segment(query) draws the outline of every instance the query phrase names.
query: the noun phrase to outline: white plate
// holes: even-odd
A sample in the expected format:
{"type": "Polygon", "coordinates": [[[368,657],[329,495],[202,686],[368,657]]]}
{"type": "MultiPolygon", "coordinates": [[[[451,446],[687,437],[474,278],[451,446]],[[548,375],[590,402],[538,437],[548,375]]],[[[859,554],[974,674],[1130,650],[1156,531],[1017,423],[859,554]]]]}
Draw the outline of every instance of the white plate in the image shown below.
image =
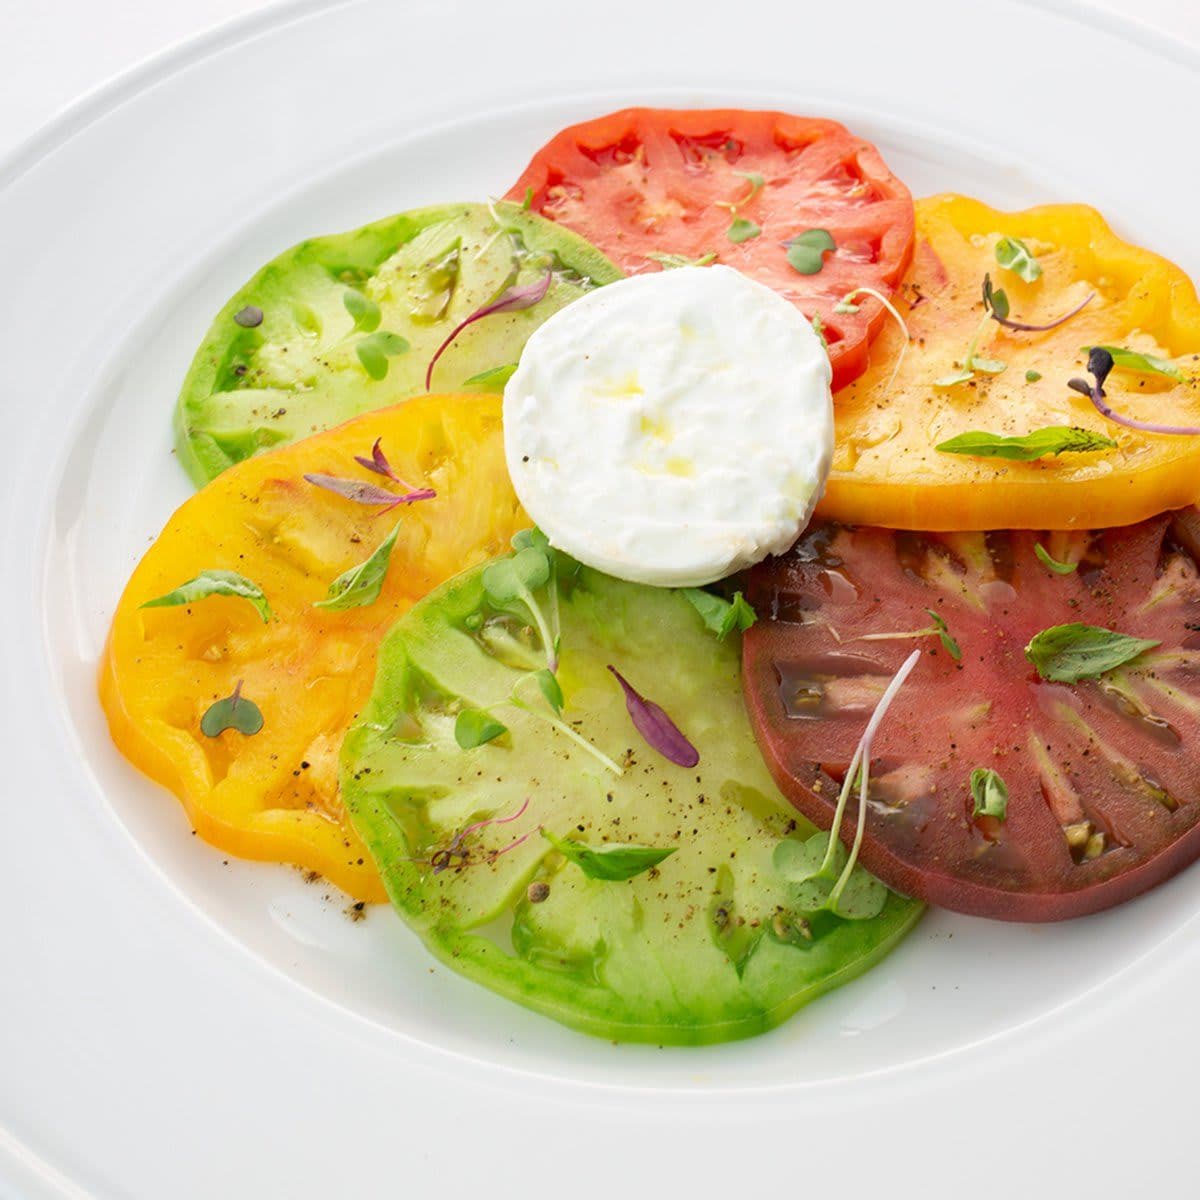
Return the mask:
{"type": "Polygon", "coordinates": [[[407,206],[502,192],[543,138],[566,122],[632,102],[765,105],[840,117],[874,140],[917,194],[954,187],[1002,205],[1083,198],[1103,208],[1123,231],[1198,269],[1194,211],[1200,168],[1178,133],[1197,96],[1196,60],[1120,25],[1084,26],[1068,5],[876,0],[814,6],[757,0],[682,9],[670,0],[618,0],[564,7],[368,0],[336,6],[297,5],[193,44],[94,96],[0,167],[0,215],[7,283],[0,298],[0,392],[6,444],[0,479],[2,823],[0,827],[0,1194],[131,1198],[405,1196],[648,1195],[657,1186],[695,1195],[829,1188],[1034,1196],[1067,1186],[1101,1194],[1173,1181],[1192,1157],[1182,1130],[1194,1008],[1200,998],[1200,868],[1114,913],[1055,927],[1004,926],[933,913],[884,965],[759,1040],[704,1050],[618,1047],[571,1034],[437,968],[388,911],[352,925],[339,898],[285,870],[229,861],[191,837],[179,806],[127,766],[108,742],[94,696],[94,669],[114,602],[133,563],[188,488],[170,453],[169,407],[195,345],[223,299],[261,262],[307,233],[343,229],[407,206]]]}

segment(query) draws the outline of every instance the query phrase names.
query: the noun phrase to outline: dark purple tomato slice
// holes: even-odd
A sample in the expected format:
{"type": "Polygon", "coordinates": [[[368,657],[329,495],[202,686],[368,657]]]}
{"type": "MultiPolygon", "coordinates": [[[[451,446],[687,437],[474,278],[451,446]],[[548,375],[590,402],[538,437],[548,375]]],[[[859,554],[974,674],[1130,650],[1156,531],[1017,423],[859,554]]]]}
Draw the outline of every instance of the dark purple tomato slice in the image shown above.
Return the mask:
{"type": "MultiPolygon", "coordinates": [[[[925,534],[823,524],[812,526],[792,551],[753,570],[746,586],[760,617],[744,638],[744,689],[755,734],[777,782],[798,809],[826,829],[851,756],[879,694],[914,646],[926,651],[890,710],[874,742],[862,863],[895,890],[953,910],[1004,919],[1046,922],[1090,913],[1125,901],[1164,880],[1200,856],[1200,516],[1191,509],[1124,528],[1072,533],[925,534]],[[1096,626],[1161,643],[1101,677],[1068,684],[1042,679],[1023,652],[1033,636],[1049,627],[1073,623],[1096,626]],[[997,771],[1009,792],[1005,819],[975,815],[969,779],[976,767],[997,771]],[[962,651],[958,662],[941,639],[933,611],[962,651]],[[1042,550],[1068,573],[1057,573],[1036,551],[1042,550]]],[[[853,798],[842,836],[852,838],[858,803],[853,798]]]]}

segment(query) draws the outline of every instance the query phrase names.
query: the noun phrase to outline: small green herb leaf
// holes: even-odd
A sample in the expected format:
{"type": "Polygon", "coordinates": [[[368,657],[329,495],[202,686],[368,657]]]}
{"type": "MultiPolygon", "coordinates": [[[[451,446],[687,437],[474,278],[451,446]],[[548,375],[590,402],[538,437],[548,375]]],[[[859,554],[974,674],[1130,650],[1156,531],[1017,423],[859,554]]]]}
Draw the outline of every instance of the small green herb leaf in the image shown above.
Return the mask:
{"type": "Polygon", "coordinates": [[[482,578],[483,587],[489,599],[502,606],[524,597],[546,584],[549,580],[551,563],[546,553],[536,546],[530,545],[521,549],[513,556],[493,563],[485,569],[482,578]]]}
{"type": "Polygon", "coordinates": [[[507,732],[507,727],[486,712],[478,709],[463,709],[457,716],[455,724],[455,739],[460,748],[467,750],[487,743],[507,732]]]}
{"type": "Polygon", "coordinates": [[[1059,561],[1053,558],[1040,542],[1034,546],[1035,555],[1041,563],[1054,573],[1061,575],[1066,575],[1076,572],[1079,564],[1059,561]]]}
{"type": "Polygon", "coordinates": [[[361,563],[345,572],[333,581],[324,600],[315,603],[315,607],[338,611],[370,605],[378,598],[385,580],[391,556],[400,528],[398,524],[371,555],[361,563]]]}
{"type": "Polygon", "coordinates": [[[1023,241],[1009,237],[1001,237],[995,247],[995,259],[1001,267],[1012,271],[1025,281],[1032,283],[1042,275],[1042,268],[1023,241]]]}
{"type": "Polygon", "coordinates": [[[362,365],[372,379],[381,380],[388,374],[388,358],[406,352],[409,348],[409,342],[399,335],[389,331],[380,330],[360,340],[356,346],[356,353],[362,365]]]}
{"type": "Polygon", "coordinates": [[[1000,360],[985,358],[976,356],[971,359],[971,366],[974,371],[995,375],[1002,373],[1006,368],[1007,364],[1000,360]]]}
{"type": "Polygon", "coordinates": [[[773,864],[777,873],[793,885],[792,898],[797,907],[810,913],[826,908],[844,918],[855,920],[871,919],[881,912],[887,900],[887,887],[856,863],[837,901],[831,905],[831,893],[847,863],[847,851],[840,841],[836,842],[833,856],[828,855],[829,833],[819,832],[804,840],[786,839],[777,844],[773,856],[773,864]]]}
{"type": "Polygon", "coordinates": [[[1116,444],[1113,440],[1092,431],[1078,427],[1053,426],[1035,430],[1026,435],[1006,436],[980,431],[968,431],[937,445],[936,449],[943,453],[1007,459],[1014,461],[1032,461],[1048,454],[1058,455],[1068,452],[1094,452],[1116,448],[1116,444]]]}
{"type": "Polygon", "coordinates": [[[761,234],[761,227],[754,221],[739,217],[733,220],[727,231],[727,238],[734,243],[741,243],[757,237],[761,234]]]}
{"type": "Polygon", "coordinates": [[[249,601],[265,623],[269,621],[272,614],[268,601],[260,586],[236,572],[225,570],[206,570],[166,594],[145,602],[139,607],[146,608],[186,605],[213,595],[238,597],[249,601]]]}
{"type": "Polygon", "coordinates": [[[836,250],[836,244],[833,238],[825,229],[809,229],[788,242],[787,259],[794,270],[803,275],[812,275],[820,272],[824,264],[824,254],[836,250]]]}
{"type": "Polygon", "coordinates": [[[559,838],[543,829],[543,836],[565,857],[581,869],[589,878],[605,881],[622,881],[630,879],[656,866],[674,853],[676,848],[660,848],[614,843],[593,847],[569,838],[559,838]]]}
{"type": "Polygon", "coordinates": [[[1159,641],[1138,638],[1103,628],[1080,623],[1071,623],[1052,627],[1037,633],[1025,648],[1025,654],[1042,678],[1056,682],[1073,683],[1086,679],[1094,679],[1136,658],[1144,652],[1159,645],[1159,641]]]}
{"type": "Polygon", "coordinates": [[[239,679],[231,695],[212,704],[201,717],[200,730],[206,737],[215,738],[228,729],[233,729],[246,736],[253,736],[263,729],[264,721],[262,712],[254,702],[241,696],[242,683],[239,679]]]}
{"type": "Polygon", "coordinates": [[[962,660],[962,652],[958,642],[950,635],[947,623],[934,609],[924,609],[930,616],[934,623],[934,629],[943,647],[956,663],[962,660]]]}
{"type": "Polygon", "coordinates": [[[555,674],[548,669],[543,668],[534,673],[534,677],[543,696],[556,714],[560,714],[565,702],[563,692],[555,674]]]}
{"type": "Polygon", "coordinates": [[[517,369],[517,364],[513,363],[491,368],[471,377],[464,381],[464,387],[477,387],[484,391],[493,392],[503,392],[505,385],[517,369]]]}
{"type": "Polygon", "coordinates": [[[734,173],[746,179],[750,184],[750,192],[743,198],[739,201],[739,205],[743,205],[747,204],[754,199],[764,186],[765,182],[763,175],[757,172],[736,171],[734,173]]]}
{"type": "Polygon", "coordinates": [[[354,323],[354,329],[359,332],[370,333],[379,327],[381,320],[381,310],[375,302],[361,292],[353,289],[347,289],[343,294],[343,303],[354,323]]]}
{"type": "Polygon", "coordinates": [[[711,251],[696,258],[690,258],[684,255],[661,252],[648,252],[646,257],[661,264],[665,268],[670,269],[684,267],[695,267],[706,266],[717,260],[717,254],[711,251]]]}
{"type": "Polygon", "coordinates": [[[973,817],[988,816],[1001,821],[1005,820],[1009,793],[1008,788],[1001,776],[990,768],[975,768],[970,777],[970,788],[974,802],[973,817]]]}
{"type": "Polygon", "coordinates": [[[1025,373],[1025,378],[1026,382],[1031,383],[1037,382],[1043,377],[1041,373],[1034,369],[1028,369],[1025,373]]]}
{"type": "Polygon", "coordinates": [[[737,591],[731,601],[700,588],[684,588],[682,593],[701,616],[706,628],[714,633],[721,642],[735,629],[744,631],[754,624],[757,618],[754,610],[741,591],[737,591]]]}
{"type": "Polygon", "coordinates": [[[1178,382],[1185,382],[1186,378],[1182,371],[1171,361],[1160,357],[1141,353],[1115,346],[1083,347],[1083,352],[1089,353],[1094,349],[1104,350],[1111,356],[1114,367],[1142,373],[1163,376],[1178,382]]]}
{"type": "Polygon", "coordinates": [[[944,376],[934,380],[933,386],[940,389],[951,388],[970,381],[975,373],[971,370],[965,368],[951,375],[944,376]]]}
{"type": "Polygon", "coordinates": [[[1006,293],[1003,289],[995,289],[991,281],[990,276],[985,274],[982,290],[982,299],[985,310],[988,316],[1003,321],[1008,318],[1010,311],[1010,305],[1006,293]]]}

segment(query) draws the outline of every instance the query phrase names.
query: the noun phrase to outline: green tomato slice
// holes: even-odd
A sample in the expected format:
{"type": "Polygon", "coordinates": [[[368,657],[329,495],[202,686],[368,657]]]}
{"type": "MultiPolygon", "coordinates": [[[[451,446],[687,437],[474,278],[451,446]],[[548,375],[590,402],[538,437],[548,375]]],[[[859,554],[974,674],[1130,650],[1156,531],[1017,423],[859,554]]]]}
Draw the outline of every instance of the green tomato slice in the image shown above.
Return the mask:
{"type": "Polygon", "coordinates": [[[430,386],[436,391],[478,390],[472,379],[516,362],[529,335],[552,314],[593,287],[619,279],[622,273],[589,243],[556,224],[509,203],[443,205],[404,213],[350,232],[304,241],[267,264],[225,305],[196,354],[177,403],[175,423],[177,454],[197,486],[205,484],[226,468],[265,449],[299,439],[370,410],[393,404],[425,391],[425,372],[437,348],[460,322],[513,286],[537,282],[549,268],[553,273],[548,294],[530,309],[493,314],[464,329],[437,363],[430,386]]]}
{"type": "MultiPolygon", "coordinates": [[[[881,914],[853,921],[800,908],[800,891],[776,872],[771,858],[781,838],[807,838],[815,829],[783,800],[760,757],[743,710],[738,637],[717,642],[683,594],[617,581],[582,567],[566,571],[559,560],[561,721],[624,768],[619,776],[549,722],[555,713],[529,675],[545,665],[541,645],[520,605],[501,612],[487,597],[480,567],[430,594],[399,621],[383,643],[373,697],[343,744],[341,790],[356,828],[372,851],[396,910],[440,960],[463,975],[567,1026],[608,1039],[675,1044],[710,1043],[749,1036],[774,1027],[811,999],[859,974],[884,956],[914,926],[922,906],[889,893],[881,914]],[[610,663],[664,709],[700,751],[699,765],[687,770],[658,755],[634,730],[610,663]],[[627,879],[594,878],[539,831],[586,845],[672,849],[670,856],[627,879]],[[463,750],[455,736],[459,712],[486,713],[505,728],[499,735],[463,750]]],[[[544,611],[555,611],[544,586],[535,596],[544,611]]],[[[618,857],[650,862],[657,857],[636,851],[618,857]]]]}

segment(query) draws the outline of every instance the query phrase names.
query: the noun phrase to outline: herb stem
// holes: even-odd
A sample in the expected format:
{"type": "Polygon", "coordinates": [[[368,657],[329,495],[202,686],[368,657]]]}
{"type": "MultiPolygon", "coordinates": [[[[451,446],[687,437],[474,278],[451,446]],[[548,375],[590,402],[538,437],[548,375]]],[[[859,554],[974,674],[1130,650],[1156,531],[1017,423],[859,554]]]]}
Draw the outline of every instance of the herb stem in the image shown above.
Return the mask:
{"type": "Polygon", "coordinates": [[[513,694],[509,698],[509,703],[520,710],[545,721],[596,759],[617,776],[623,776],[623,768],[564,721],[551,714],[534,707],[513,694]]]}

